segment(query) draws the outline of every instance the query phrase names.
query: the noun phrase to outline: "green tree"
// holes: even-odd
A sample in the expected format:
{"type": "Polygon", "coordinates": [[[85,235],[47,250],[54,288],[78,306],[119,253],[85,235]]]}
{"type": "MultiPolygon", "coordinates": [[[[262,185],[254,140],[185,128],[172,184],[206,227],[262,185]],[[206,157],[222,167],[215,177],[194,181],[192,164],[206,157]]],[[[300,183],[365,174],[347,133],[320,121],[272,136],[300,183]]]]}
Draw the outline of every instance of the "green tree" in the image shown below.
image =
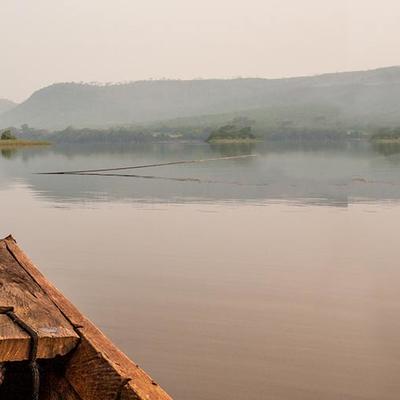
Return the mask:
{"type": "Polygon", "coordinates": [[[12,133],[10,129],[3,131],[1,135],[1,140],[15,140],[16,138],[12,133]]]}

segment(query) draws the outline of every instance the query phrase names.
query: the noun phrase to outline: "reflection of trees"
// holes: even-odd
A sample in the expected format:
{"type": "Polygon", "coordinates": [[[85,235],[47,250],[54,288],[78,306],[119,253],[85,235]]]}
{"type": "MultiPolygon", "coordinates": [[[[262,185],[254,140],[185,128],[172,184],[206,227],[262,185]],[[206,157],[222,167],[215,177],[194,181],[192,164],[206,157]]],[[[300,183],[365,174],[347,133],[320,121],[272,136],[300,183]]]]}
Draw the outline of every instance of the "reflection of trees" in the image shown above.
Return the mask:
{"type": "Polygon", "coordinates": [[[386,156],[394,155],[400,153],[400,143],[385,143],[373,142],[372,145],[372,149],[377,152],[386,156]]]}
{"type": "Polygon", "coordinates": [[[257,149],[257,154],[281,153],[299,152],[297,151],[312,153],[318,151],[329,152],[333,153],[339,151],[355,151],[363,149],[362,143],[349,141],[334,141],[330,142],[322,141],[282,141],[268,140],[261,142],[231,143],[209,143],[210,147],[214,152],[218,152],[223,156],[231,156],[251,154],[257,149]]]}
{"type": "Polygon", "coordinates": [[[210,143],[210,147],[213,151],[218,153],[222,156],[234,156],[252,154],[252,153],[256,146],[256,143],[225,143],[221,144],[215,143],[210,143]]]}
{"type": "Polygon", "coordinates": [[[17,149],[13,148],[7,148],[5,149],[1,149],[1,156],[6,159],[10,159],[14,157],[17,152],[17,149]]]}
{"type": "MultiPolygon", "coordinates": [[[[53,147],[39,148],[0,149],[0,158],[14,158],[9,161],[3,161],[2,178],[11,181],[17,177],[22,178],[38,196],[56,202],[114,201],[155,202],[192,202],[229,201],[262,203],[266,201],[293,201],[297,204],[327,205],[344,208],[355,199],[372,200],[399,200],[400,192],[395,186],[386,183],[396,182],[400,155],[377,156],[368,141],[352,141],[335,143],[319,142],[291,142],[269,141],[253,143],[192,143],[178,142],[163,144],[159,143],[133,144],[118,143],[113,145],[93,144],[57,145],[53,147]],[[248,154],[257,154],[259,158],[245,158],[241,160],[205,163],[189,166],[175,166],[146,170],[145,176],[137,179],[85,176],[52,176],[36,175],[31,172],[58,170],[62,166],[72,169],[106,168],[232,156],[242,156],[248,154]],[[350,181],[353,176],[365,177],[367,183],[350,181]]],[[[383,147],[393,152],[395,147],[400,154],[400,145],[383,147]]],[[[137,172],[127,172],[132,175],[137,172]]]]}

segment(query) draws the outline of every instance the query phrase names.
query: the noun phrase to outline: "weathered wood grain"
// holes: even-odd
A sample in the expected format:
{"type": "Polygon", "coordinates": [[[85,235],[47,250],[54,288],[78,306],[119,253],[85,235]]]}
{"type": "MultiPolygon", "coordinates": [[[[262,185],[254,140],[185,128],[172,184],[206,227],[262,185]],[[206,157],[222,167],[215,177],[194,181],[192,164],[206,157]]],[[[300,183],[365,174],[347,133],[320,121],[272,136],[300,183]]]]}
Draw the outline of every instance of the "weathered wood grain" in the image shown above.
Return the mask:
{"type": "Polygon", "coordinates": [[[124,382],[124,377],[115,371],[112,364],[105,359],[91,343],[84,336],[78,350],[74,353],[71,360],[67,365],[66,372],[67,379],[83,399],[115,399],[117,394],[124,382]]]}
{"type": "Polygon", "coordinates": [[[30,352],[30,347],[31,339],[28,334],[10,320],[8,316],[4,314],[0,314],[0,362],[10,361],[23,360],[28,359],[30,352]]]}
{"type": "MultiPolygon", "coordinates": [[[[43,290],[17,261],[9,250],[6,241],[0,241],[0,306],[4,307],[11,306],[17,316],[36,332],[38,336],[38,345],[37,358],[53,358],[58,355],[64,355],[68,353],[77,345],[79,338],[70,322],[63,315],[43,290]]],[[[29,336],[8,319],[7,315],[2,314],[0,321],[0,361],[20,361],[28,359],[29,355],[30,340],[29,336]]]]}
{"type": "Polygon", "coordinates": [[[126,400],[171,400],[170,396],[148,375],[115,346],[94,324],[85,317],[51,284],[46,279],[18,246],[12,236],[3,240],[8,250],[29,275],[33,278],[36,283],[57,306],[64,316],[69,320],[81,337],[81,342],[73,352],[66,366],[66,378],[82,400],[114,400],[118,398],[126,400]]]}
{"type": "Polygon", "coordinates": [[[41,383],[40,400],[82,400],[65,378],[64,376],[58,374],[50,369],[47,369],[45,373],[41,383]]]}

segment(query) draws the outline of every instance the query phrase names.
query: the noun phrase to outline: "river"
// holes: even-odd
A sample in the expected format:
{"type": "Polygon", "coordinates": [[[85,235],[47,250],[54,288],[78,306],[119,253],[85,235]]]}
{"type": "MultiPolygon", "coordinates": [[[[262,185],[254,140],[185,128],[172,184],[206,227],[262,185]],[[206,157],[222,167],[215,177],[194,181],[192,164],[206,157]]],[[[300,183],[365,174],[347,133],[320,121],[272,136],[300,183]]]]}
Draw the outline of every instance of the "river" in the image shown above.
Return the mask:
{"type": "Polygon", "coordinates": [[[0,235],[11,233],[44,273],[125,352],[144,369],[177,400],[257,399],[276,400],[397,400],[400,392],[400,303],[399,232],[400,210],[400,149],[356,143],[292,145],[270,144],[235,146],[174,143],[170,144],[94,146],[71,145],[12,150],[2,149],[0,155],[0,235]],[[252,158],[170,166],[131,171],[141,177],[55,176],[33,174],[45,171],[103,168],[250,154],[258,155],[252,158]]]}

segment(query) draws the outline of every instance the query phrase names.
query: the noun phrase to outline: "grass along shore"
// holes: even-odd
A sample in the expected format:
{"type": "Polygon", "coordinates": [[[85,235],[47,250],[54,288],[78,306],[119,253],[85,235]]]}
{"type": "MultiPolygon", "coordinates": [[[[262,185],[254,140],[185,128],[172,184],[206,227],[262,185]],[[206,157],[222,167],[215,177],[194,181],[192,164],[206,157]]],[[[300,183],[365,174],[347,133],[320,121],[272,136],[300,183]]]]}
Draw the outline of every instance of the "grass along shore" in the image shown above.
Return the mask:
{"type": "Polygon", "coordinates": [[[48,146],[52,143],[47,141],[31,140],[30,140],[8,139],[10,140],[0,140],[0,148],[9,147],[32,146],[48,146]]]}
{"type": "Polygon", "coordinates": [[[373,138],[370,140],[374,143],[389,144],[399,144],[400,142],[400,138],[373,138]]]}

